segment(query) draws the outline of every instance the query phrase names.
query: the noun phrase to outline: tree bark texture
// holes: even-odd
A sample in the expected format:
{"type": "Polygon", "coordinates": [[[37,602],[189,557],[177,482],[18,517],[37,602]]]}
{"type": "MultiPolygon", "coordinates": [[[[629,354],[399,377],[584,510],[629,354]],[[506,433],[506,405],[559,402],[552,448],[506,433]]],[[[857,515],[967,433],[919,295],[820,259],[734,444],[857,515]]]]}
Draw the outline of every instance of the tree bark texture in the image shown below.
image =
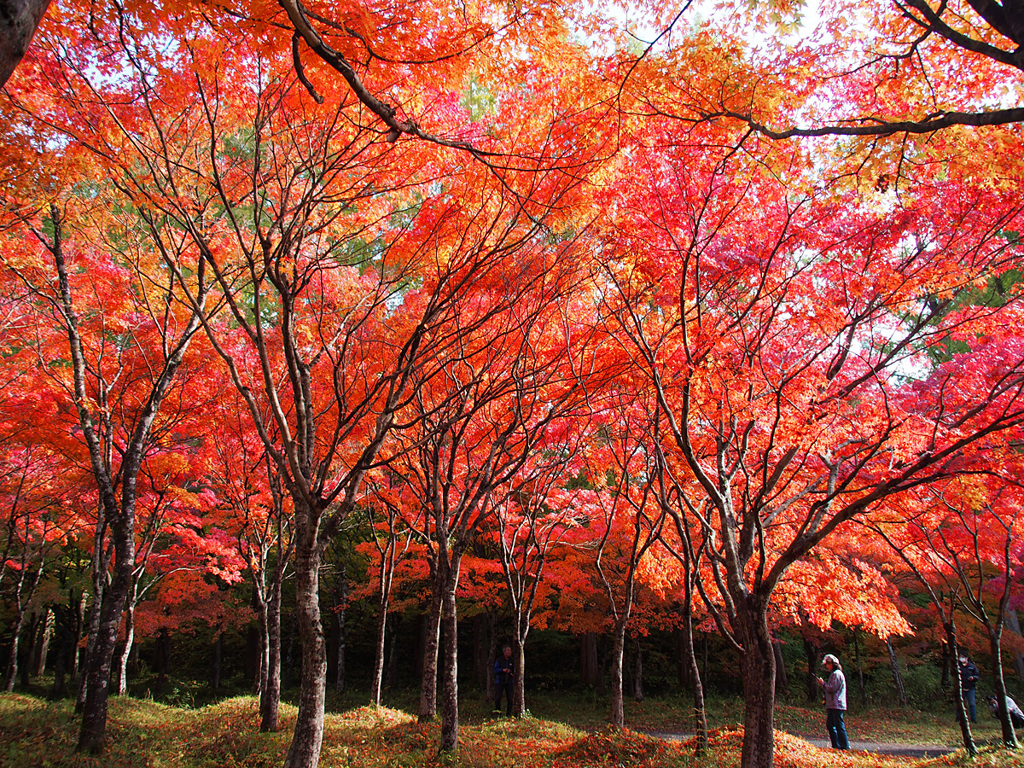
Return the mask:
{"type": "MultiPolygon", "coordinates": [[[[299,522],[300,530],[305,529],[296,551],[295,572],[295,619],[299,633],[302,657],[297,719],[291,744],[285,760],[285,768],[317,768],[323,740],[327,666],[327,656],[319,603],[319,578],[320,552],[316,545],[315,525],[299,522]]],[[[297,520],[302,515],[297,511],[297,520]]]]}
{"type": "Polygon", "coordinates": [[[754,597],[748,597],[740,613],[740,637],[742,641],[743,653],[741,664],[745,702],[744,736],[742,745],[741,768],[773,768],[774,750],[775,658],[770,631],[767,624],[767,606],[763,606],[754,597]]]}
{"type": "Polygon", "coordinates": [[[643,657],[642,648],[639,637],[634,639],[635,660],[633,670],[633,696],[635,701],[642,702],[644,698],[643,683],[643,657]]]}
{"type": "Polygon", "coordinates": [[[50,3],[50,0],[0,0],[0,89],[6,83],[27,51],[32,38],[50,3]]]}
{"type": "Polygon", "coordinates": [[[335,615],[338,638],[336,653],[336,666],[335,689],[336,693],[340,694],[344,693],[346,684],[346,669],[345,665],[347,630],[346,618],[348,598],[348,590],[347,567],[343,561],[339,569],[339,584],[336,597],[335,615]]]}
{"type": "Polygon", "coordinates": [[[623,674],[623,663],[626,626],[624,621],[619,621],[615,626],[613,648],[611,658],[611,704],[610,721],[613,727],[620,728],[624,727],[623,674]]]}
{"type": "Polygon", "coordinates": [[[422,664],[421,691],[418,718],[419,722],[426,722],[432,720],[437,714],[438,647],[441,623],[442,601],[442,590],[435,575],[435,585],[432,596],[429,614],[425,618],[425,628],[422,664]]]}
{"type": "Polygon", "coordinates": [[[18,660],[20,648],[20,640],[24,624],[24,618],[25,614],[23,610],[19,610],[17,613],[11,626],[12,635],[9,655],[5,671],[3,687],[4,691],[9,693],[14,691],[15,685],[17,679],[19,664],[18,660]]]}
{"type": "Polygon", "coordinates": [[[687,676],[691,682],[693,693],[693,707],[695,738],[695,754],[700,755],[708,749],[708,727],[702,680],[696,653],[693,634],[692,613],[687,611],[685,625],[679,630],[684,663],[687,669],[687,676]]]}
{"type": "MultiPolygon", "coordinates": [[[[1019,636],[1022,634],[1018,614],[1013,608],[1008,608],[1006,612],[1006,628],[1012,632],[1019,636]]],[[[1024,652],[1017,651],[1013,653],[1013,664],[1016,675],[1022,681],[1024,681],[1024,652]]]]}
{"type": "MultiPolygon", "coordinates": [[[[458,630],[455,594],[458,576],[456,571],[453,578],[447,579],[450,583],[443,596],[443,628],[441,635],[443,646],[442,658],[441,703],[441,712],[442,718],[440,751],[445,752],[453,752],[458,750],[459,742],[459,719],[457,670],[458,630]]],[[[458,569],[458,564],[454,563],[453,570],[458,569]]]]}
{"type": "Polygon", "coordinates": [[[808,704],[812,704],[818,701],[819,695],[817,683],[817,649],[808,637],[804,636],[802,639],[805,658],[807,667],[806,672],[806,699],[808,704]]]}
{"type": "Polygon", "coordinates": [[[50,644],[54,633],[55,621],[55,614],[47,605],[43,610],[40,628],[33,647],[32,662],[31,670],[33,675],[37,676],[45,675],[50,644]]]}
{"type": "MultiPolygon", "coordinates": [[[[517,632],[512,644],[514,664],[513,703],[513,715],[518,718],[524,717],[526,713],[525,698],[525,652],[524,643],[517,632]]],[[[491,674],[490,677],[493,681],[495,675],[491,674]]],[[[501,652],[495,648],[495,653],[501,652]]],[[[496,684],[492,683],[492,688],[496,684]]],[[[493,700],[493,694],[490,699],[493,700]]]]}
{"type": "Polygon", "coordinates": [[[598,646],[596,632],[585,632],[581,637],[580,671],[582,684],[589,686],[598,686],[600,679],[600,669],[598,661],[598,646]]]}
{"type": "Polygon", "coordinates": [[[125,639],[117,659],[117,695],[123,696],[127,694],[128,690],[127,682],[129,657],[133,648],[134,636],[134,606],[127,604],[123,616],[125,628],[125,639]]]}
{"type": "Polygon", "coordinates": [[[988,620],[985,622],[989,638],[991,656],[994,662],[993,667],[993,677],[994,689],[998,704],[998,716],[1001,726],[1002,742],[1004,746],[1010,749],[1015,749],[1019,746],[1014,727],[1006,706],[1006,698],[1007,692],[1002,668],[1001,623],[996,623],[988,620]]]}
{"type": "Polygon", "coordinates": [[[86,694],[77,750],[96,754],[102,751],[105,739],[108,698],[113,659],[120,622],[131,589],[135,559],[134,524],[134,509],[129,515],[122,514],[119,520],[111,522],[115,548],[114,579],[104,591],[100,609],[99,626],[94,645],[90,650],[87,661],[86,684],[86,694]]]}
{"type": "Polygon", "coordinates": [[[889,638],[887,638],[886,643],[894,685],[896,689],[898,702],[901,707],[906,707],[908,703],[907,695],[900,671],[898,658],[896,655],[889,638]]]}
{"type": "Polygon", "coordinates": [[[773,647],[776,669],[776,695],[788,693],[788,678],[782,653],[782,644],[776,639],[773,643],[773,647]]]}
{"type": "Polygon", "coordinates": [[[955,680],[955,700],[959,723],[961,728],[962,740],[965,749],[971,757],[977,756],[978,751],[974,741],[966,705],[962,693],[962,683],[960,679],[960,666],[956,661],[959,657],[959,650],[955,624],[951,620],[946,623],[944,628],[946,632],[948,645],[954,662],[956,671],[955,680]]]}
{"type": "Polygon", "coordinates": [[[378,604],[378,608],[374,655],[374,665],[372,674],[370,696],[372,704],[379,706],[381,702],[385,655],[388,600],[382,595],[378,604]]]}
{"type": "Polygon", "coordinates": [[[276,575],[266,602],[266,632],[265,643],[266,673],[264,679],[264,686],[260,694],[260,714],[261,718],[260,731],[265,732],[275,732],[279,730],[279,710],[281,687],[281,587],[280,578],[283,572],[279,571],[276,575]]]}

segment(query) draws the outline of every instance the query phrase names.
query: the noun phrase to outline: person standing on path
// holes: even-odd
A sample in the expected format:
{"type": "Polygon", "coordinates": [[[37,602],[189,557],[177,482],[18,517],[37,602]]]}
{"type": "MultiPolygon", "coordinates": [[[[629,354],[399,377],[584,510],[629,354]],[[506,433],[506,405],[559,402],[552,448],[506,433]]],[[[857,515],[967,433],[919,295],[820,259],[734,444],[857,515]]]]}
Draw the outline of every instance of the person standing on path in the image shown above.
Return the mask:
{"type": "Polygon", "coordinates": [[[494,664],[495,682],[495,691],[494,714],[500,714],[503,691],[507,700],[506,716],[512,717],[513,699],[514,668],[512,658],[512,650],[510,646],[506,645],[503,650],[503,654],[496,659],[494,664]]]}
{"type": "Polygon", "coordinates": [[[849,750],[849,744],[844,719],[847,706],[846,681],[838,657],[828,654],[823,658],[822,665],[828,671],[829,675],[827,679],[817,678],[817,683],[823,690],[825,694],[826,718],[826,726],[831,742],[832,747],[836,749],[849,750]]]}
{"type": "MultiPolygon", "coordinates": [[[[968,710],[969,719],[973,723],[977,723],[976,694],[976,688],[980,675],[977,667],[966,653],[960,653],[959,658],[959,671],[961,695],[968,710]]],[[[957,720],[959,720],[959,707],[957,720]]]]}

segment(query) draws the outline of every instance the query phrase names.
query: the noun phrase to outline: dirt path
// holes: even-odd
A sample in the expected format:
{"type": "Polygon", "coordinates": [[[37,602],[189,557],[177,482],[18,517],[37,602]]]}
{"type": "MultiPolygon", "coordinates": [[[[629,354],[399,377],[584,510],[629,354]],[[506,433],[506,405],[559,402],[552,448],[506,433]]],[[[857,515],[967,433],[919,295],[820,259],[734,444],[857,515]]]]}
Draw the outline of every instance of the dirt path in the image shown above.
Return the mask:
{"type": "MultiPolygon", "coordinates": [[[[955,748],[939,745],[913,745],[850,740],[850,748],[879,754],[904,756],[917,758],[936,757],[955,752],[955,748]]],[[[830,740],[795,733],[791,735],[802,739],[816,747],[825,748],[830,747],[830,740]]],[[[650,735],[669,740],[683,740],[692,738],[693,734],[679,733],[649,732],[650,735]]]]}
{"type": "MultiPolygon", "coordinates": [[[[849,740],[851,750],[860,750],[879,754],[896,755],[919,758],[936,757],[952,753],[956,750],[950,747],[938,745],[912,745],[849,740]]],[[[815,746],[825,748],[830,747],[830,741],[826,739],[810,737],[798,734],[793,734],[815,746]]]]}

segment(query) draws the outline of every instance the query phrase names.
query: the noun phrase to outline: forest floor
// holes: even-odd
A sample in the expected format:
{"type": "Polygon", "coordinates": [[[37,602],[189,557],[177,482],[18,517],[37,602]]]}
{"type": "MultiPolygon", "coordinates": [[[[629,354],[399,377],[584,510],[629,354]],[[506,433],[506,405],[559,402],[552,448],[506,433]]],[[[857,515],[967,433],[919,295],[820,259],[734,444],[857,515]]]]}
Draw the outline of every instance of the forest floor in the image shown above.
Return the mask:
{"type": "MultiPolygon", "coordinates": [[[[363,706],[328,715],[321,765],[325,768],[575,768],[732,768],[738,765],[742,731],[734,725],[717,725],[711,732],[711,749],[702,758],[694,758],[692,741],[662,738],[637,730],[616,731],[598,722],[567,724],[578,710],[567,706],[569,717],[557,720],[540,717],[508,719],[477,713],[475,704],[468,704],[458,755],[438,754],[439,723],[420,724],[407,710],[363,706]]],[[[108,748],[101,757],[85,757],[74,752],[78,721],[71,701],[51,701],[20,694],[0,694],[0,766],[68,768],[265,768],[282,765],[295,715],[295,707],[283,705],[282,731],[274,734],[259,734],[256,699],[238,696],[200,709],[185,709],[128,697],[111,699],[108,748]]],[[[1024,768],[1024,749],[1013,753],[987,745],[976,760],[969,760],[963,751],[919,759],[857,751],[843,752],[819,748],[805,739],[782,731],[777,734],[776,763],[777,768],[876,768],[962,766],[1024,768]]],[[[904,711],[901,725],[887,717],[851,717],[851,733],[858,742],[866,735],[907,749],[929,743],[948,748],[950,739],[913,741],[913,732],[932,734],[931,717],[904,711]]],[[[660,730],[648,726],[672,720],[657,702],[630,706],[631,714],[645,713],[646,730],[660,730]]],[[[811,724],[812,714],[782,711],[782,722],[811,724]]],[[[979,725],[979,743],[989,740],[988,725],[979,725]]],[[[820,729],[823,716],[816,712],[815,726],[820,729]]],[[[544,709],[550,702],[538,699],[537,709],[544,709]]],[[[713,721],[719,721],[721,707],[715,707],[713,721]]]]}

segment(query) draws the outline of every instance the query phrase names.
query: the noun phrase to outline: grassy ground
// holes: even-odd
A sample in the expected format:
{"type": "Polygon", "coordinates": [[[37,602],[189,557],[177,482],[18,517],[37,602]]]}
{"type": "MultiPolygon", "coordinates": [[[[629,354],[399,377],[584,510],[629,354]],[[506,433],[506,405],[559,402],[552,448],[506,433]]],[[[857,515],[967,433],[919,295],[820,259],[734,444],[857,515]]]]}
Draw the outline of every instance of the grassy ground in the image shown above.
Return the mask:
{"type": "MultiPolygon", "coordinates": [[[[633,766],[640,768],[727,768],[738,765],[741,730],[723,724],[713,732],[710,755],[695,761],[691,745],[685,742],[669,742],[634,731],[615,732],[599,725],[599,709],[568,703],[561,698],[562,715],[518,720],[493,719],[475,703],[467,703],[458,756],[438,754],[439,724],[418,724],[413,716],[399,709],[360,707],[328,715],[322,764],[326,768],[412,768],[420,765],[441,768],[587,768],[633,766]]],[[[110,743],[101,757],[83,757],[73,751],[78,726],[71,701],[51,702],[25,695],[0,694],[0,766],[67,768],[259,768],[282,764],[295,714],[294,706],[283,706],[284,728],[279,734],[258,734],[255,699],[239,697],[193,711],[136,699],[112,699],[110,714],[110,743]]],[[[904,758],[816,749],[797,737],[779,733],[776,764],[780,768],[892,768],[911,765],[924,768],[952,765],[1024,768],[1024,749],[1017,754],[987,746],[978,760],[970,761],[961,753],[934,760],[915,761],[904,758]]],[[[873,713],[871,717],[853,717],[850,724],[853,738],[916,742],[949,743],[953,728],[917,713],[873,713]]],[[[660,730],[686,730],[686,724],[674,707],[652,700],[629,708],[633,726],[660,730]]],[[[821,714],[799,708],[780,709],[780,726],[822,735],[821,714]]],[[[727,704],[714,709],[716,721],[734,720],[740,706],[727,704]]],[[[535,700],[537,713],[559,706],[557,698],[535,700]]]]}

